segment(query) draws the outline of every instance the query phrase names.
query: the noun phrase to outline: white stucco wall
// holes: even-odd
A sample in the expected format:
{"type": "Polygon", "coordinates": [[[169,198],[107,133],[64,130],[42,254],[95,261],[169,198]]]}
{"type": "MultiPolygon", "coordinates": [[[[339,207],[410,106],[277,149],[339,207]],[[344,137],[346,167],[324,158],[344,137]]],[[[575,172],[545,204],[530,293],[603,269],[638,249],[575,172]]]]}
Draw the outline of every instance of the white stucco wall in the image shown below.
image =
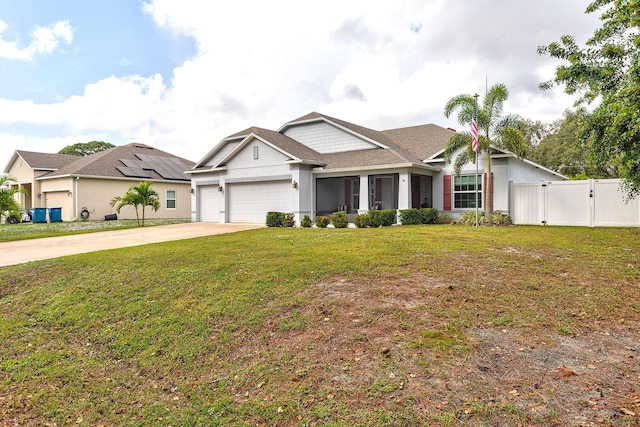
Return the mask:
{"type": "MultiPolygon", "coordinates": [[[[557,181],[563,178],[531,163],[512,157],[500,157],[492,159],[492,172],[494,176],[494,210],[498,210],[509,214],[510,204],[510,183],[529,182],[544,180],[557,181]]],[[[433,206],[442,212],[444,206],[443,195],[443,175],[455,175],[452,164],[444,164],[442,172],[434,177],[433,184],[433,206]]],[[[465,166],[461,171],[460,175],[473,175],[476,171],[476,164],[470,163],[465,166]]],[[[486,155],[480,155],[478,162],[478,172],[480,175],[484,174],[486,165],[486,155]]],[[[454,209],[452,203],[452,209],[450,213],[457,215],[472,209],[454,209]]],[[[484,199],[482,205],[485,206],[484,199]]]]}

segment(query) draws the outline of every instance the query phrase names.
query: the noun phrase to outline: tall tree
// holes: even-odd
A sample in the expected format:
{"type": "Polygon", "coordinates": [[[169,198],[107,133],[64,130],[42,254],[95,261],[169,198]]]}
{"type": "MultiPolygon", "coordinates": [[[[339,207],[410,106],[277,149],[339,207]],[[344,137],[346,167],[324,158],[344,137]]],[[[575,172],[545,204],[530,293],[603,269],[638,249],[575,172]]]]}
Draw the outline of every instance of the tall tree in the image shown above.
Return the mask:
{"type": "Polygon", "coordinates": [[[15,199],[15,195],[19,193],[26,194],[26,190],[16,187],[5,185],[10,182],[16,182],[15,178],[6,174],[0,174],[0,220],[12,216],[20,217],[19,213],[20,205],[15,199]]]}
{"type": "Polygon", "coordinates": [[[128,205],[134,206],[136,213],[138,224],[144,227],[145,223],[145,212],[146,206],[150,206],[154,212],[160,208],[159,194],[151,188],[152,183],[148,181],[142,181],[137,185],[130,187],[126,194],[122,196],[117,196],[112,199],[111,206],[116,206],[116,212],[119,213],[121,208],[128,205]],[[138,213],[138,207],[142,205],[142,216],[141,221],[138,213]]]}
{"type": "Polygon", "coordinates": [[[566,64],[556,67],[555,78],[540,85],[543,90],[559,85],[569,94],[580,93],[579,104],[598,103],[593,112],[581,124],[580,139],[585,142],[592,138],[589,150],[590,159],[600,166],[612,162],[625,182],[628,197],[632,198],[640,194],[640,2],[636,0],[594,0],[586,8],[586,14],[601,11],[602,26],[595,31],[584,47],[580,47],[572,36],[566,35],[556,42],[538,48],[539,53],[563,60],[566,64]]]}
{"type": "Polygon", "coordinates": [[[571,178],[617,178],[617,169],[609,163],[602,166],[594,164],[589,158],[588,154],[591,143],[591,138],[583,143],[579,138],[580,127],[583,121],[588,117],[588,113],[582,109],[575,111],[566,110],[563,117],[551,125],[552,131],[537,144],[530,147],[527,155],[528,159],[571,178]]]}
{"type": "Polygon", "coordinates": [[[81,143],[81,142],[71,145],[65,147],[58,152],[58,154],[64,154],[84,157],[103,151],[110,149],[116,146],[108,142],[98,141],[89,141],[91,142],[81,143]]]}
{"type": "MultiPolygon", "coordinates": [[[[492,148],[509,150],[518,156],[523,157],[526,151],[526,125],[523,119],[516,115],[510,115],[502,116],[503,105],[508,98],[508,90],[504,84],[497,84],[488,89],[483,103],[478,105],[477,120],[479,139],[478,155],[484,154],[486,163],[485,170],[487,174],[485,197],[485,218],[491,219],[493,212],[493,185],[491,177],[491,152],[492,148]]],[[[472,148],[472,141],[471,132],[463,131],[452,135],[445,148],[444,155],[449,163],[455,155],[454,169],[455,173],[459,174],[463,166],[471,162],[475,162],[475,153],[472,148]]],[[[472,95],[463,94],[450,99],[445,106],[444,115],[448,117],[458,110],[458,121],[460,125],[469,129],[472,121],[473,108],[475,99],[472,95]]]]}

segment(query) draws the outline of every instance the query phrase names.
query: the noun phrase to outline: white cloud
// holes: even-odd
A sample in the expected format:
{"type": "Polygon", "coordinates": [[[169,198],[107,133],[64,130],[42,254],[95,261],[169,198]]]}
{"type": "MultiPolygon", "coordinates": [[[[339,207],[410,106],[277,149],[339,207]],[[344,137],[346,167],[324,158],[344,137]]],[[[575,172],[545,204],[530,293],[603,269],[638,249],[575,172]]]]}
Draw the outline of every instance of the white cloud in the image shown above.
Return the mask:
{"type": "MultiPolygon", "coordinates": [[[[111,77],[87,84],[83,93],[51,104],[0,99],[0,122],[50,126],[63,135],[98,135],[111,142],[140,141],[196,161],[223,137],[252,125],[272,128],[314,110],[378,129],[432,122],[457,128],[456,120],[443,118],[443,107],[450,97],[463,93],[483,92],[485,84],[505,83],[512,93],[505,110],[525,117],[550,121],[561,117],[562,111],[571,105],[571,99],[557,91],[540,93],[537,84],[552,77],[555,62],[537,55],[535,46],[557,40],[562,33],[575,34],[579,40],[594,31],[594,20],[581,14],[589,0],[560,3],[555,0],[541,0],[534,4],[488,0],[477,5],[461,0],[441,0],[394,2],[375,0],[308,2],[296,0],[273,2],[243,0],[211,3],[205,11],[200,0],[156,0],[143,6],[149,17],[162,29],[191,37],[199,48],[195,56],[176,67],[169,82],[157,75],[147,76],[111,77]]],[[[73,32],[66,20],[41,31],[34,31],[33,42],[26,49],[0,39],[0,56],[11,57],[51,53],[62,43],[72,43],[73,32]]],[[[11,140],[43,148],[43,143],[17,137],[11,140]]],[[[0,20],[0,37],[7,26],[0,20]]],[[[62,137],[54,136],[51,141],[61,142],[62,137]]]]}
{"type": "Polygon", "coordinates": [[[59,21],[47,27],[36,26],[31,34],[31,41],[29,45],[25,47],[20,47],[17,41],[11,42],[3,39],[2,34],[7,30],[8,26],[4,21],[0,20],[0,58],[13,59],[13,60],[30,61],[34,60],[36,56],[41,55],[50,54],[57,49],[61,42],[67,44],[71,44],[73,40],[73,30],[68,21],[59,21]]]}

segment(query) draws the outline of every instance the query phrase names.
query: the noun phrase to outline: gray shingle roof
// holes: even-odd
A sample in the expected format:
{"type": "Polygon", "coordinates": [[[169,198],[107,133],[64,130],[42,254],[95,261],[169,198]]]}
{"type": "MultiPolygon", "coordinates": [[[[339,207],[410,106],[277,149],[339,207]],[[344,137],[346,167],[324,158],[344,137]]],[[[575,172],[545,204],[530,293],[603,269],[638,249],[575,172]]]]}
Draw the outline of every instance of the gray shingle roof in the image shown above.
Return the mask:
{"type": "Polygon", "coordinates": [[[38,170],[56,170],[77,160],[77,156],[61,154],[56,154],[35,152],[18,150],[15,152],[28,164],[31,169],[38,170]]]}
{"type": "MultiPolygon", "coordinates": [[[[75,161],[66,165],[58,170],[46,175],[47,178],[72,175],[102,177],[123,178],[127,177],[122,171],[122,167],[130,164],[128,161],[138,162],[146,156],[154,156],[170,158],[173,162],[177,161],[184,164],[184,171],[188,170],[193,167],[196,163],[143,144],[135,143],[131,143],[123,146],[119,146],[85,157],[76,157],[75,161]]],[[[150,178],[145,179],[160,180],[165,179],[154,170],[148,171],[150,178]]],[[[190,177],[186,174],[179,180],[189,181],[190,177]]]]}
{"type": "Polygon", "coordinates": [[[340,169],[354,167],[361,168],[412,163],[419,164],[435,153],[443,149],[454,131],[432,124],[380,131],[368,128],[315,112],[313,112],[286,123],[278,131],[274,131],[256,127],[252,127],[227,137],[223,141],[247,136],[253,133],[295,158],[318,164],[325,169],[340,169]],[[321,154],[282,133],[289,127],[303,124],[313,121],[324,121],[333,123],[347,130],[378,144],[382,148],[377,148],[337,153],[321,154]]]}
{"type": "Polygon", "coordinates": [[[452,130],[433,124],[428,124],[416,126],[393,129],[383,131],[381,132],[396,144],[401,146],[408,151],[419,157],[421,160],[425,160],[444,148],[449,140],[456,132],[452,130]]]}
{"type": "Polygon", "coordinates": [[[253,133],[269,142],[298,159],[323,164],[322,155],[314,150],[279,132],[261,128],[254,127],[251,128],[253,133]]]}

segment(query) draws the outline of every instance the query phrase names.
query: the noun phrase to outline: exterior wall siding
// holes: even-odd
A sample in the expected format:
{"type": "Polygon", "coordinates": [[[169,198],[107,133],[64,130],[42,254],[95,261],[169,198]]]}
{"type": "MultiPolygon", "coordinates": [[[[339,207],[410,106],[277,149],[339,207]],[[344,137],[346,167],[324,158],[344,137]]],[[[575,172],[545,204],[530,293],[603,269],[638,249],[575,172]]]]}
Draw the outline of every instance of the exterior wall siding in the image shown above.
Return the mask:
{"type": "Polygon", "coordinates": [[[343,130],[324,122],[318,122],[309,124],[294,126],[287,129],[284,134],[289,137],[296,140],[310,148],[320,153],[333,153],[359,150],[377,148],[374,144],[357,137],[343,130]]]}
{"type": "MultiPolygon", "coordinates": [[[[89,220],[104,220],[105,215],[115,213],[115,209],[111,207],[110,202],[114,197],[124,195],[130,187],[140,182],[136,180],[114,180],[91,178],[81,178],[77,180],[70,177],[41,181],[42,194],[40,207],[62,207],[62,221],[80,220],[80,211],[85,207],[89,212],[89,220]]],[[[179,218],[190,219],[190,182],[165,182],[159,181],[153,183],[151,188],[159,194],[160,208],[156,213],[148,206],[145,212],[145,218],[154,219],[174,219],[179,218]],[[176,209],[170,209],[166,208],[166,190],[176,190],[176,209]]],[[[118,218],[123,219],[136,219],[134,207],[127,206],[122,208],[118,218]]]]}
{"type": "Polygon", "coordinates": [[[221,160],[225,157],[239,145],[241,141],[235,141],[233,142],[227,142],[225,146],[220,149],[206,164],[208,166],[214,166],[221,160]]]}
{"type": "Polygon", "coordinates": [[[257,177],[255,178],[286,174],[291,174],[291,168],[286,162],[290,159],[285,155],[259,140],[255,140],[248,144],[226,164],[227,170],[221,173],[220,176],[226,179],[242,178],[257,177]],[[254,147],[258,147],[258,159],[254,159],[254,147]]]}

